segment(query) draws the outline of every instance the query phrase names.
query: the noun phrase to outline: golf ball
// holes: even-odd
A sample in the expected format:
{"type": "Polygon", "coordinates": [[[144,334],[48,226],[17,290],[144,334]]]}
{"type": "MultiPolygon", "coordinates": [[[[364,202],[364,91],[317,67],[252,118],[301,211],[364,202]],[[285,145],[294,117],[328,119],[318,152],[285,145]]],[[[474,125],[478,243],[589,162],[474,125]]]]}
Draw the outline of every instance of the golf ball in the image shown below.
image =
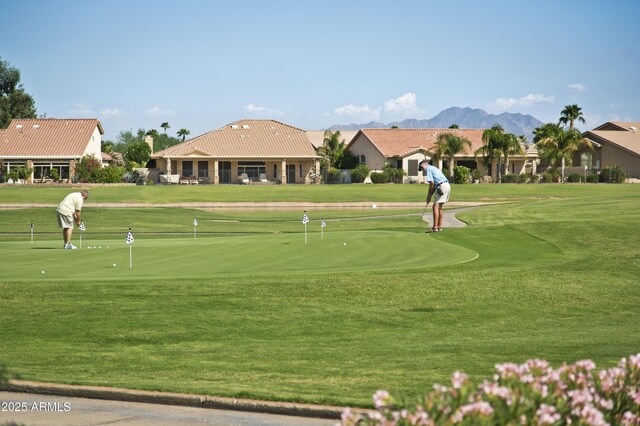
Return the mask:
{"type": "Polygon", "coordinates": [[[345,243],[347,242],[343,243],[344,246],[348,245],[345,243]]]}
{"type": "Polygon", "coordinates": [[[116,267],[116,264],[114,262],[113,267],[116,267]]]}
{"type": "Polygon", "coordinates": [[[44,269],[43,271],[41,271],[42,274],[46,274],[45,273],[44,269]]]}

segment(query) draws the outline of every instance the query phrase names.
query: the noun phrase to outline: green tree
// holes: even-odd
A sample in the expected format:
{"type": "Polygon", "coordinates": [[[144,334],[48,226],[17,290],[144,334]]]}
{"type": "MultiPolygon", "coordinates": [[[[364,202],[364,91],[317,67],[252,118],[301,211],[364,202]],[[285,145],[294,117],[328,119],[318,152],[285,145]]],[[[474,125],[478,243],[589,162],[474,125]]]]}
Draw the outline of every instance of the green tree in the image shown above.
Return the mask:
{"type": "Polygon", "coordinates": [[[143,141],[130,144],[125,153],[125,159],[130,163],[132,167],[144,167],[150,159],[151,149],[147,143],[143,141]]]}
{"type": "Polygon", "coordinates": [[[565,176],[565,164],[572,164],[572,159],[573,153],[582,148],[592,149],[592,145],[590,141],[582,137],[580,131],[574,128],[564,129],[559,124],[551,123],[547,123],[534,130],[534,141],[537,145],[540,157],[552,166],[561,166],[561,178],[563,183],[565,176]]]}
{"type": "Polygon", "coordinates": [[[158,131],[155,129],[149,129],[145,134],[145,136],[150,136],[154,138],[158,136],[158,131]]]}
{"type": "Polygon", "coordinates": [[[516,136],[510,133],[506,133],[500,124],[494,124],[493,127],[484,131],[482,138],[484,144],[476,153],[476,155],[480,154],[484,159],[485,167],[493,160],[497,160],[497,171],[496,182],[500,182],[502,175],[508,172],[509,157],[513,155],[522,154],[523,150],[516,136]]]}
{"type": "Polygon", "coordinates": [[[340,131],[333,132],[328,130],[324,134],[323,145],[318,149],[318,153],[322,156],[321,164],[322,168],[329,170],[331,169],[340,162],[344,154],[345,148],[345,139],[340,140],[341,136],[340,131]]]}
{"type": "Polygon", "coordinates": [[[438,137],[436,143],[436,158],[449,159],[448,169],[452,182],[454,175],[454,156],[472,147],[472,142],[468,139],[464,137],[455,135],[451,133],[441,133],[438,137]]]}
{"type": "Polygon", "coordinates": [[[177,136],[182,137],[182,141],[183,143],[186,137],[186,136],[190,134],[190,131],[184,128],[182,128],[177,132],[177,136]]]}
{"type": "Polygon", "coordinates": [[[586,124],[581,108],[576,104],[571,105],[567,105],[561,112],[561,116],[559,120],[559,124],[565,124],[569,123],[570,129],[573,129],[575,120],[577,120],[584,124],[586,124]]]}
{"type": "Polygon", "coordinates": [[[449,129],[458,129],[459,127],[459,125],[454,123],[453,125],[452,123],[449,127],[449,129]]]}
{"type": "Polygon", "coordinates": [[[0,128],[5,129],[13,118],[36,118],[36,112],[35,103],[31,95],[27,94],[24,90],[20,80],[20,71],[16,68],[11,66],[8,62],[0,60],[0,128]]]}
{"type": "Polygon", "coordinates": [[[160,127],[164,129],[165,135],[167,130],[168,129],[170,128],[170,126],[168,122],[163,122],[160,127]]]}

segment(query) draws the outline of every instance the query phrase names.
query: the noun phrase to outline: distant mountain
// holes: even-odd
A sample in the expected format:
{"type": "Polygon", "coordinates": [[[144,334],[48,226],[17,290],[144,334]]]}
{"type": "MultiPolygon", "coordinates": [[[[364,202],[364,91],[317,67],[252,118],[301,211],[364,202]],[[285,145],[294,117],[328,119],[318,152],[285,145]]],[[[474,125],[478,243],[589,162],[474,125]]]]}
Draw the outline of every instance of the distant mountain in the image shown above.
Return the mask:
{"type": "Polygon", "coordinates": [[[442,111],[433,118],[421,120],[417,119],[407,119],[400,122],[392,122],[388,124],[377,122],[372,122],[364,124],[334,125],[327,130],[358,130],[364,128],[388,128],[394,126],[401,128],[448,128],[451,124],[456,124],[461,128],[490,128],[495,124],[499,124],[504,128],[506,132],[515,134],[516,136],[525,135],[531,141],[533,137],[533,129],[545,124],[531,115],[525,115],[518,113],[504,113],[497,115],[488,113],[481,109],[452,107],[442,111]]]}

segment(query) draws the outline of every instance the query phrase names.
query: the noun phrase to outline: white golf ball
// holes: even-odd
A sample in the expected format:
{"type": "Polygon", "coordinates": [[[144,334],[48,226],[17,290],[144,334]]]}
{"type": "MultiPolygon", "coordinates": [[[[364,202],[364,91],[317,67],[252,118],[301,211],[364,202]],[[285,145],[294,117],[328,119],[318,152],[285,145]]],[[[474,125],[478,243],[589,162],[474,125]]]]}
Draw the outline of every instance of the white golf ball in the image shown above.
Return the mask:
{"type": "Polygon", "coordinates": [[[43,271],[41,271],[42,274],[46,274],[45,273],[44,269],[43,271]]]}
{"type": "Polygon", "coordinates": [[[343,243],[344,246],[348,245],[345,243],[347,242],[343,243]]]}
{"type": "Polygon", "coordinates": [[[114,262],[113,267],[116,267],[116,264],[114,262]]]}

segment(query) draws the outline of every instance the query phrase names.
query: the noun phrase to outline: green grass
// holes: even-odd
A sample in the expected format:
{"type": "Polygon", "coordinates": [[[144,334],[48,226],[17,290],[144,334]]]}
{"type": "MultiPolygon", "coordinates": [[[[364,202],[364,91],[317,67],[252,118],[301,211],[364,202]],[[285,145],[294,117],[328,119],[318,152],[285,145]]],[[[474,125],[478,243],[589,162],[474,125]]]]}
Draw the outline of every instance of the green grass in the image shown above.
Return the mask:
{"type": "MultiPolygon", "coordinates": [[[[640,185],[469,185],[453,188],[457,197],[514,201],[459,213],[470,226],[434,234],[415,233],[418,216],[402,211],[346,210],[320,212],[328,223],[324,240],[320,238],[317,211],[309,208],[308,242],[305,246],[300,211],[86,208],[87,240],[103,248],[62,251],[52,209],[0,210],[0,265],[0,361],[25,379],[332,404],[370,405],[371,395],[381,387],[401,396],[427,392],[433,383],[447,383],[451,372],[462,369],[478,381],[492,374],[494,363],[520,362],[533,357],[548,359],[554,366],[590,357],[601,367],[611,367],[619,358],[640,351],[640,265],[640,185]],[[123,240],[128,226],[134,227],[133,269],[128,269],[129,251],[123,240]],[[40,233],[32,246],[28,238],[28,222],[33,217],[40,233]],[[196,215],[203,234],[193,241],[191,222],[196,215]],[[374,213],[388,217],[364,218],[374,213]]],[[[323,186],[323,197],[337,202],[355,188],[368,192],[358,196],[382,202],[424,196],[424,185],[382,186],[323,186]],[[402,194],[391,196],[388,187],[402,194]]],[[[317,187],[296,187],[297,197],[315,200],[317,187]]],[[[113,198],[129,199],[132,188],[107,188],[113,198]]],[[[237,200],[246,188],[238,187],[223,198],[237,200]]],[[[170,188],[161,188],[167,202],[177,202],[170,188]]],[[[2,187],[0,198],[8,198],[2,187]]]]}

